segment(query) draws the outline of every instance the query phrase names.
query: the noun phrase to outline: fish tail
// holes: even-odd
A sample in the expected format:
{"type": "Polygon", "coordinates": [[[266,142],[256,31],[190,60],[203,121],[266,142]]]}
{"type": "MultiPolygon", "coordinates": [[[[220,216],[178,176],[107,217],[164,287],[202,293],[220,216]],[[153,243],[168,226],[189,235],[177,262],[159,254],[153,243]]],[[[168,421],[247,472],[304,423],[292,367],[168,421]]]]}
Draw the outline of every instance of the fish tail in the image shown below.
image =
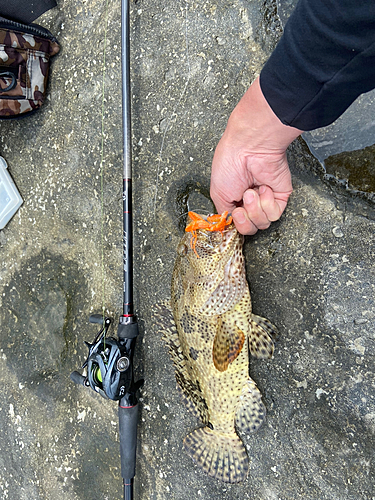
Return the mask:
{"type": "Polygon", "coordinates": [[[245,447],[236,432],[226,434],[213,430],[208,427],[204,427],[195,430],[184,438],[184,446],[187,452],[196,463],[210,476],[222,481],[229,483],[237,483],[245,480],[248,470],[248,458],[245,447]]]}

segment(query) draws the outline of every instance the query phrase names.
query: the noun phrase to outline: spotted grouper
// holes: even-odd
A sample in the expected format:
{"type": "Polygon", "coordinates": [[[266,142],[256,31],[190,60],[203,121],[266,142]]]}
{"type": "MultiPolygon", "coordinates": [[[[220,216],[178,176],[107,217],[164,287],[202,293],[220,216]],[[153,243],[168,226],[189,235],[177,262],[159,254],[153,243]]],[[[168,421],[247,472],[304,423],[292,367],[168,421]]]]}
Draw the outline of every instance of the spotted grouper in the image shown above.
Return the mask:
{"type": "Polygon", "coordinates": [[[230,217],[226,213],[205,218],[189,211],[190,220],[177,249],[178,255],[174,266],[171,291],[171,306],[174,318],[163,332],[175,367],[176,378],[184,398],[190,407],[200,418],[204,425],[187,435],[184,441],[184,447],[193,460],[209,475],[224,482],[235,483],[245,480],[248,469],[248,458],[245,447],[235,429],[245,433],[255,431],[260,427],[265,417],[265,409],[260,392],[249,375],[249,353],[258,358],[272,358],[274,347],[272,338],[276,332],[275,328],[268,320],[252,314],[249,287],[246,279],[243,251],[243,236],[238,233],[230,217]]]}

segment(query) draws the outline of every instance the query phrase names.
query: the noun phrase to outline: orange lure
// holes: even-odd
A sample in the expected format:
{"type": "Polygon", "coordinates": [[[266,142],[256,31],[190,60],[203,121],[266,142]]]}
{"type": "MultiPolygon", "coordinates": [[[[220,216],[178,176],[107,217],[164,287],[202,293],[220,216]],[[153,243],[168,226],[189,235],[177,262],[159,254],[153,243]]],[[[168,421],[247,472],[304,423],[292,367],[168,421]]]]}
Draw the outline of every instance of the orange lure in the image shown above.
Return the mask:
{"type": "Polygon", "coordinates": [[[203,229],[211,232],[218,231],[223,232],[230,223],[231,225],[232,219],[231,215],[227,220],[228,215],[228,211],[226,211],[221,215],[217,214],[213,215],[207,217],[207,220],[204,219],[199,215],[194,212],[190,211],[187,213],[192,221],[186,226],[185,231],[187,232],[191,232],[193,237],[191,238],[190,243],[191,247],[199,259],[199,256],[195,248],[197,240],[197,230],[203,229]]]}

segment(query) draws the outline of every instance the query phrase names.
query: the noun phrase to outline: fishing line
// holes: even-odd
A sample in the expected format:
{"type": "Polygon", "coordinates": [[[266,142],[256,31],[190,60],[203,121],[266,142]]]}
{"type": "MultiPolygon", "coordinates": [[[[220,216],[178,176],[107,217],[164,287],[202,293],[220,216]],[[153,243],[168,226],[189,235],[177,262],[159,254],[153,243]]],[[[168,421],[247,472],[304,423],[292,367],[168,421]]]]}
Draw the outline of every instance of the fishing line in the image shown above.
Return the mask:
{"type": "Polygon", "coordinates": [[[176,116],[177,119],[177,110],[187,90],[191,77],[191,70],[189,50],[188,25],[188,9],[189,5],[188,0],[185,0],[185,34],[186,52],[187,78],[185,84],[178,100],[172,112],[168,118],[164,132],[162,138],[159,154],[156,160],[158,162],[156,179],[155,184],[155,193],[153,203],[153,216],[155,219],[156,211],[157,198],[159,183],[159,178],[162,160],[162,156],[164,149],[164,145],[167,133],[170,131],[173,117],[176,116]]]}
{"type": "Polygon", "coordinates": [[[105,108],[105,88],[106,66],[106,51],[107,41],[108,19],[108,0],[106,0],[105,5],[104,39],[102,71],[102,91],[101,114],[101,139],[100,162],[100,192],[101,214],[101,268],[102,290],[102,295],[101,299],[102,303],[102,308],[103,322],[105,315],[105,304],[104,300],[105,294],[104,260],[104,140],[105,108]]]}

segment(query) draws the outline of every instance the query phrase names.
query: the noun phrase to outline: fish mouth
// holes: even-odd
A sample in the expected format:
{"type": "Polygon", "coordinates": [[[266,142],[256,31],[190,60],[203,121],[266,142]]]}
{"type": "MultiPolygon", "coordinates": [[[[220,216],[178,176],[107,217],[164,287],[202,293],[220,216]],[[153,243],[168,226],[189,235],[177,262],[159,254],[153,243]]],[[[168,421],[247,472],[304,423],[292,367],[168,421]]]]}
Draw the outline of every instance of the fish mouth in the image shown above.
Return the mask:
{"type": "MultiPolygon", "coordinates": [[[[219,214],[211,213],[205,214],[197,213],[197,215],[198,215],[202,218],[207,221],[208,219],[209,218],[213,216],[217,215],[219,214]]],[[[228,217],[229,217],[232,215],[228,213],[228,217]]]]}
{"type": "MultiPolygon", "coordinates": [[[[204,214],[192,211],[194,213],[206,221],[210,220],[208,219],[210,218],[218,215],[219,214],[211,213],[204,214]]],[[[231,217],[231,213],[228,213],[227,218],[229,219],[231,217]]]]}
{"type": "MultiPolygon", "coordinates": [[[[237,239],[243,237],[237,231],[233,223],[231,223],[228,227],[221,231],[213,232],[203,229],[198,229],[196,232],[196,238],[194,244],[197,252],[192,251],[192,257],[197,254],[199,258],[211,258],[215,255],[218,257],[223,256],[229,252],[231,254],[231,249],[236,246],[237,239]]],[[[192,245],[191,241],[195,238],[191,232],[186,234],[188,245],[188,247],[192,249],[192,245]]]]}
{"type": "Polygon", "coordinates": [[[190,222],[186,224],[185,232],[191,234],[190,241],[190,246],[198,259],[200,257],[196,249],[196,246],[206,247],[205,250],[212,247],[214,243],[216,247],[219,243],[217,236],[208,236],[211,234],[220,234],[222,239],[224,239],[224,234],[227,229],[234,227],[232,217],[228,215],[228,211],[224,211],[221,215],[217,214],[203,216],[192,211],[188,211],[190,222]],[[200,240],[202,240],[202,235],[209,239],[210,243],[203,244],[199,244],[200,240]]]}

